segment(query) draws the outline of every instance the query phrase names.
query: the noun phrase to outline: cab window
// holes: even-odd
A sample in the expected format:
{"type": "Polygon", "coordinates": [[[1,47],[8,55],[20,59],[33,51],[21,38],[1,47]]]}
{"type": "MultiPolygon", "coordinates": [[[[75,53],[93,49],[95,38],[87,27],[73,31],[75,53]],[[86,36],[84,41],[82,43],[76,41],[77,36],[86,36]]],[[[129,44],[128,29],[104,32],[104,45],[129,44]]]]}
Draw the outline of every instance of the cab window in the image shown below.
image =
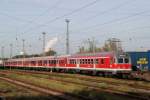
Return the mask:
{"type": "Polygon", "coordinates": [[[129,63],[129,59],[127,58],[124,59],[125,63],[129,63]]]}
{"type": "Polygon", "coordinates": [[[123,58],[118,58],[118,63],[123,63],[123,58]]]}

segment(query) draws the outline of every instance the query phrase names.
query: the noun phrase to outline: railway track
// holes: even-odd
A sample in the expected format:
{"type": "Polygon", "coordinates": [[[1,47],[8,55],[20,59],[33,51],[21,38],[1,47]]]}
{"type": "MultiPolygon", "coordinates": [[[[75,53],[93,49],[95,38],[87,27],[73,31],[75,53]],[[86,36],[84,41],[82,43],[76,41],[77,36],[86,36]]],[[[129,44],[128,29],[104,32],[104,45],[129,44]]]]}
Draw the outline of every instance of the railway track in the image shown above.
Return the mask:
{"type": "Polygon", "coordinates": [[[54,96],[56,99],[61,100],[91,100],[87,98],[82,96],[72,94],[63,92],[61,91],[51,89],[40,86],[33,84],[31,83],[33,82],[30,83],[23,80],[13,79],[9,77],[5,76],[7,74],[3,73],[0,72],[1,75],[3,75],[3,77],[0,76],[0,80],[3,80],[13,84],[21,86],[32,90],[37,91],[43,94],[48,94],[46,95],[54,96]]]}
{"type": "MultiPolygon", "coordinates": [[[[88,82],[99,83],[106,83],[114,85],[119,84],[117,85],[122,85],[129,86],[135,88],[143,89],[149,91],[150,91],[150,86],[144,86],[136,83],[140,81],[129,80],[117,79],[118,80],[121,82],[116,82],[108,80],[100,79],[96,79],[92,76],[85,76],[76,74],[72,75],[68,75],[63,73],[57,73],[53,72],[55,73],[45,72],[31,71],[25,71],[21,70],[18,72],[22,72],[34,74],[42,74],[56,77],[71,78],[77,78],[79,80],[83,80],[88,82]]],[[[145,82],[145,84],[149,83],[150,84],[149,82],[142,81],[140,82],[145,82]]],[[[53,79],[50,77],[49,77],[49,78],[53,79]]]]}
{"type": "MultiPolygon", "coordinates": [[[[150,87],[141,86],[139,87],[136,86],[131,84],[122,84],[124,83],[120,84],[119,82],[119,84],[115,82],[104,81],[92,80],[78,77],[78,80],[84,81],[87,83],[78,83],[80,82],[66,80],[60,79],[60,78],[58,75],[59,78],[56,77],[58,76],[53,76],[55,77],[51,76],[45,79],[47,79],[57,81],[68,83],[76,84],[85,86],[97,89],[101,88],[95,84],[97,84],[100,83],[98,84],[105,83],[113,85],[117,85],[116,84],[120,85],[129,86],[133,88],[137,88],[143,90],[141,89],[148,91],[150,94],[150,87]],[[87,84],[89,83],[94,83],[92,84],[87,84]],[[94,84],[96,85],[93,85],[94,84]]],[[[35,74],[37,74],[35,72],[31,73],[33,72],[29,72],[25,71],[27,72],[16,72],[14,73],[23,74],[21,75],[26,74],[32,74],[30,75],[35,74]]],[[[35,76],[41,78],[43,77],[37,76],[35,76]]],[[[73,78],[75,77],[70,77],[73,78]]]]}
{"type": "MultiPolygon", "coordinates": [[[[50,77],[48,78],[46,78],[50,80],[57,81],[67,83],[75,84],[79,85],[86,86],[93,89],[102,91],[102,90],[99,86],[95,85],[88,84],[75,82],[73,82],[71,81],[58,79],[50,77]]],[[[134,94],[130,94],[121,92],[122,91],[117,91],[114,89],[108,88],[110,89],[105,89],[106,92],[112,92],[110,93],[114,92],[113,93],[121,95],[126,96],[133,98],[135,98],[139,100],[148,100],[148,98],[146,97],[142,97],[138,95],[134,94]]],[[[28,71],[30,72],[25,71],[17,72],[19,71],[15,72],[17,71],[12,71],[12,73],[23,74],[21,75],[28,74],[42,74],[38,72],[34,72],[28,71]]],[[[144,87],[142,87],[142,90],[140,87],[141,92],[142,91],[149,92],[150,94],[150,90],[148,91],[148,89],[144,87]]],[[[99,82],[100,84],[100,82],[96,80],[92,80],[92,82],[99,82]]],[[[9,73],[11,71],[5,71],[9,73]]],[[[87,83],[91,81],[89,80],[88,82],[86,79],[87,83]]],[[[116,82],[115,84],[113,83],[111,84],[116,85],[116,82]]],[[[40,76],[39,78],[41,78],[40,76]]],[[[102,81],[101,83],[103,83],[102,81]]],[[[83,78],[82,79],[83,81],[83,78]]],[[[110,82],[109,83],[110,85],[110,82]]]]}

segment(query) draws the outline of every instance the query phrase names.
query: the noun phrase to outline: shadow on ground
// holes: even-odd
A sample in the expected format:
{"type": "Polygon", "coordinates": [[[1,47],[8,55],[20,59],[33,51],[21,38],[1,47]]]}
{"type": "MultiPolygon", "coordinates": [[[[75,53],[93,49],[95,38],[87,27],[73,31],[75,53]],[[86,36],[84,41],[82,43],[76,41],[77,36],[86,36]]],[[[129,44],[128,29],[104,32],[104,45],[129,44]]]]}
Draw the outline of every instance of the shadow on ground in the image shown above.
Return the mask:
{"type": "MultiPolygon", "coordinates": [[[[143,100],[139,98],[134,98],[127,96],[114,93],[108,92],[106,92],[93,90],[84,89],[86,90],[78,91],[74,91],[74,94],[76,94],[84,96],[90,100],[143,100]]],[[[62,99],[61,99],[58,97],[51,95],[38,95],[36,96],[25,96],[9,97],[4,97],[6,98],[0,97],[0,100],[64,100],[62,99]]],[[[133,93],[130,93],[128,94],[139,95],[146,97],[147,95],[147,99],[142,99],[145,100],[150,100],[150,96],[149,94],[141,93],[137,94],[133,93]]]]}
{"type": "Polygon", "coordinates": [[[6,98],[2,97],[1,98],[0,100],[62,100],[57,97],[53,96],[48,95],[50,96],[24,96],[10,97],[4,97],[6,98]]]}
{"type": "Polygon", "coordinates": [[[150,94],[142,93],[134,93],[132,92],[126,94],[131,94],[136,96],[140,96],[144,98],[145,99],[140,99],[142,98],[128,96],[121,94],[109,92],[100,91],[92,90],[84,89],[86,90],[78,91],[73,91],[77,94],[79,94],[85,96],[90,99],[93,100],[150,100],[150,94]]]}

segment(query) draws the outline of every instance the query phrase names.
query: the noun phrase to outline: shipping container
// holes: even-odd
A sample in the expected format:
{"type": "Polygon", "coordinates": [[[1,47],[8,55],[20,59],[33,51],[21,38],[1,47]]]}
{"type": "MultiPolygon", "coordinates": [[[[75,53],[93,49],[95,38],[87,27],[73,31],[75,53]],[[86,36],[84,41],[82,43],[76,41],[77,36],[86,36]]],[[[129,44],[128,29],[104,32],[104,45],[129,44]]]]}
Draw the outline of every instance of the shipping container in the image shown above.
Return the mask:
{"type": "Polygon", "coordinates": [[[150,71],[150,51],[144,51],[142,52],[127,52],[129,55],[131,59],[131,62],[133,71],[137,70],[136,71],[138,70],[145,71],[150,71]]]}

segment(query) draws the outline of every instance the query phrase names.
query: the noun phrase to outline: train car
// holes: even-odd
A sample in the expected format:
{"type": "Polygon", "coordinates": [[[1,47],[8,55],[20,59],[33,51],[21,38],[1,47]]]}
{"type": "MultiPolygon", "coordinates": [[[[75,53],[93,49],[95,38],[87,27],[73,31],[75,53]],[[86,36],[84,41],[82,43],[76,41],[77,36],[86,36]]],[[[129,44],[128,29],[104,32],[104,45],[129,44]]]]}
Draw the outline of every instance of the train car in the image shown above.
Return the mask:
{"type": "Polygon", "coordinates": [[[21,67],[30,68],[28,67],[37,68],[45,68],[68,71],[68,70],[81,71],[88,71],[96,73],[99,72],[107,73],[111,74],[122,73],[130,72],[131,70],[131,65],[129,57],[125,54],[118,54],[118,55],[113,52],[101,52],[103,53],[98,53],[80,54],[69,55],[59,56],[54,56],[42,57],[24,58],[13,59],[9,59],[5,61],[4,66],[9,67],[21,67]]]}
{"type": "Polygon", "coordinates": [[[130,72],[131,70],[131,64],[129,56],[128,56],[125,54],[117,54],[113,52],[103,52],[101,53],[82,54],[77,54],[73,55],[68,58],[70,62],[70,65],[67,65],[73,67],[75,66],[81,70],[90,70],[99,72],[112,73],[123,73],[130,72]]]}
{"type": "Polygon", "coordinates": [[[134,71],[140,70],[143,71],[150,71],[150,51],[144,51],[140,52],[134,51],[136,52],[128,52],[129,55],[131,59],[132,69],[134,71]]]}

